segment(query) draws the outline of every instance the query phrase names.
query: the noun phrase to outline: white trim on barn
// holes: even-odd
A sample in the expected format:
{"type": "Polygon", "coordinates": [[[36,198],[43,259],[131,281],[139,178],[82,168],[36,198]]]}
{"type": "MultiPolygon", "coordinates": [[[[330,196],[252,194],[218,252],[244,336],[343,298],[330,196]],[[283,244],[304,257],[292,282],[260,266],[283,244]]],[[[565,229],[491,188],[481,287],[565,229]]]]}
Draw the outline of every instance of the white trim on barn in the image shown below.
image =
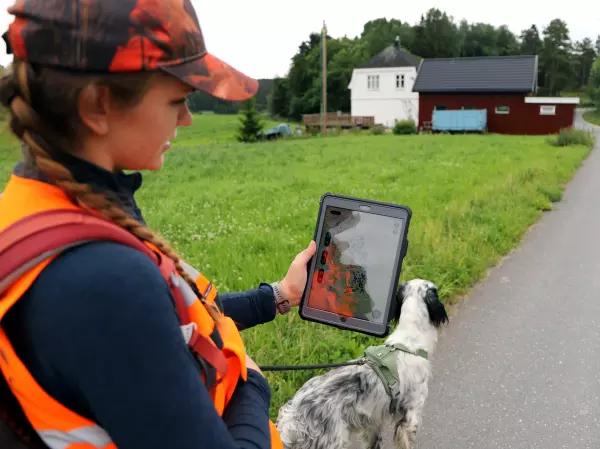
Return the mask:
{"type": "Polygon", "coordinates": [[[580,104],[580,97],[525,97],[525,103],[538,104],[580,104]]]}

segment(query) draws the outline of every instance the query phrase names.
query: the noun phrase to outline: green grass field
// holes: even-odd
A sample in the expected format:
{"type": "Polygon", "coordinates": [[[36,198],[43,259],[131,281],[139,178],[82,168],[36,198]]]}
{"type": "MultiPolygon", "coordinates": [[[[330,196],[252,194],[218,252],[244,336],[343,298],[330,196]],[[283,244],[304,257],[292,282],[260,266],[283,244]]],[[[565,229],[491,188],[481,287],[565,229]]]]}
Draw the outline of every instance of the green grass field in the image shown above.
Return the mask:
{"type": "MultiPolygon", "coordinates": [[[[250,145],[236,143],[230,136],[236,124],[230,117],[198,116],[193,129],[185,130],[169,153],[163,171],[145,174],[145,185],[137,196],[149,224],[170,240],[183,256],[212,279],[220,291],[239,291],[255,287],[262,281],[269,282],[282,278],[295,254],[305,247],[313,235],[320,196],[326,191],[409,205],[414,213],[409,236],[410,244],[402,275],[403,279],[422,277],[434,281],[440,288],[443,299],[449,303],[480,279],[501,257],[515,247],[525,231],[561,197],[563,187],[587,155],[590,149],[581,146],[555,147],[548,144],[546,137],[425,135],[421,136],[367,135],[291,140],[250,145]]],[[[358,356],[373,339],[302,321],[293,313],[272,322],[243,332],[249,353],[258,364],[303,364],[337,362],[358,356]]],[[[267,373],[273,390],[272,416],[276,416],[277,409],[307,379],[318,372],[267,373]]],[[[0,142],[0,185],[6,181],[9,170],[21,153],[4,136],[0,142]]]]}
{"type": "Polygon", "coordinates": [[[583,116],[584,120],[597,126],[600,126],[600,110],[592,110],[584,112],[583,116]]]}
{"type": "MultiPolygon", "coordinates": [[[[215,144],[220,143],[225,143],[235,141],[231,137],[235,135],[239,122],[238,118],[233,119],[232,116],[228,116],[207,113],[195,116],[195,121],[203,126],[197,126],[182,128],[178,131],[177,142],[181,145],[201,145],[209,143],[215,144]]],[[[278,125],[280,122],[267,119],[263,119],[265,131],[271,127],[278,125]]]]}

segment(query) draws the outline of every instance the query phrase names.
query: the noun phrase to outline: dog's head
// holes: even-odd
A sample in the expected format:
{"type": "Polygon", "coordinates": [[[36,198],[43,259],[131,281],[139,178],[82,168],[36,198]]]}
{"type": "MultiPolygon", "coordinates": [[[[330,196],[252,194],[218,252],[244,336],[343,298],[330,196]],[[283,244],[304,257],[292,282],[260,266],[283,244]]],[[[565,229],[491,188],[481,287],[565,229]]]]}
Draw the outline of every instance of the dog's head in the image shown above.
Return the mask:
{"type": "Polygon", "coordinates": [[[444,305],[439,298],[437,286],[429,281],[421,279],[414,279],[410,281],[400,283],[396,296],[395,319],[398,323],[402,312],[402,308],[409,298],[415,299],[420,303],[424,305],[429,317],[430,322],[436,329],[449,321],[447,313],[444,305]]]}

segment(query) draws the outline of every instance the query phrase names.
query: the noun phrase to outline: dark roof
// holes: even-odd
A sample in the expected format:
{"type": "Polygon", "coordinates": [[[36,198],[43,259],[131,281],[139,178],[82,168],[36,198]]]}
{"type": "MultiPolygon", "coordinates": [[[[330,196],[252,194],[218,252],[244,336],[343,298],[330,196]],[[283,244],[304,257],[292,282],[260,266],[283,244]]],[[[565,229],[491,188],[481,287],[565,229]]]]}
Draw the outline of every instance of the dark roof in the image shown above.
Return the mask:
{"type": "Polygon", "coordinates": [[[392,44],[376,55],[368,61],[360,65],[359,68],[384,68],[407,67],[413,67],[418,68],[421,60],[421,58],[412,54],[401,47],[396,48],[396,45],[392,44]]]}
{"type": "Polygon", "coordinates": [[[453,92],[457,93],[466,92],[535,92],[537,85],[537,79],[538,61],[537,56],[520,55],[518,56],[499,56],[425,59],[421,63],[413,89],[414,92],[445,93],[453,92]]]}

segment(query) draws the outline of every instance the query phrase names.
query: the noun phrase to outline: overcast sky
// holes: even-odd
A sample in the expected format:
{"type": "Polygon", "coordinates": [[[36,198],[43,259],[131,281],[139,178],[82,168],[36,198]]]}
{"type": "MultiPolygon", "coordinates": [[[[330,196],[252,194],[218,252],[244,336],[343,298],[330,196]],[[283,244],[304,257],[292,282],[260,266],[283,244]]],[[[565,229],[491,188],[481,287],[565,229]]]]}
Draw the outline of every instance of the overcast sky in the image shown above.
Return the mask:
{"type": "MultiPolygon", "coordinates": [[[[249,75],[258,78],[268,78],[285,74],[300,43],[307,38],[310,32],[319,32],[325,19],[330,36],[339,37],[345,35],[353,37],[359,34],[367,21],[382,17],[395,18],[414,25],[428,8],[436,7],[454,17],[457,23],[463,18],[471,22],[484,22],[499,26],[505,23],[515,34],[535,23],[541,31],[550,20],[559,17],[567,22],[572,40],[579,40],[587,36],[595,40],[600,32],[600,7],[597,0],[582,0],[556,1],[555,6],[549,6],[553,1],[546,1],[536,7],[532,0],[505,0],[498,2],[484,2],[472,0],[446,0],[411,2],[396,0],[375,0],[369,1],[355,0],[305,0],[288,4],[284,1],[258,0],[251,2],[239,0],[193,0],[209,51],[249,75]]],[[[12,19],[5,10],[14,0],[0,0],[0,30],[2,34],[12,19]]],[[[0,64],[6,65],[9,60],[3,42],[0,48],[0,64]]]]}

